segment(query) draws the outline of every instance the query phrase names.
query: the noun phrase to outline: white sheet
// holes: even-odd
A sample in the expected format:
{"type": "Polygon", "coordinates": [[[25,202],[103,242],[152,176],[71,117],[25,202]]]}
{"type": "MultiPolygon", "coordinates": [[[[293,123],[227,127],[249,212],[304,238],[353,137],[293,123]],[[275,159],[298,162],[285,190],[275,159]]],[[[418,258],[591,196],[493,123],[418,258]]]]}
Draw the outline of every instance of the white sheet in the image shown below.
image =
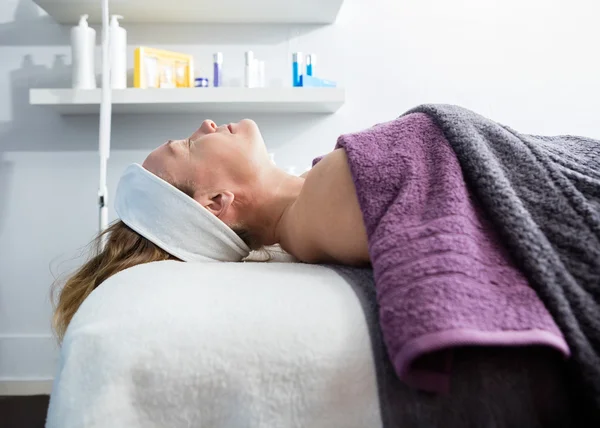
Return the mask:
{"type": "Polygon", "coordinates": [[[88,427],[249,427],[373,428],[381,426],[375,371],[367,325],[359,302],[352,289],[338,274],[326,267],[284,263],[184,263],[169,261],[138,266],[123,272],[105,282],[86,300],[74,318],[64,340],[59,367],[51,398],[47,426],[51,428],[88,427]]]}

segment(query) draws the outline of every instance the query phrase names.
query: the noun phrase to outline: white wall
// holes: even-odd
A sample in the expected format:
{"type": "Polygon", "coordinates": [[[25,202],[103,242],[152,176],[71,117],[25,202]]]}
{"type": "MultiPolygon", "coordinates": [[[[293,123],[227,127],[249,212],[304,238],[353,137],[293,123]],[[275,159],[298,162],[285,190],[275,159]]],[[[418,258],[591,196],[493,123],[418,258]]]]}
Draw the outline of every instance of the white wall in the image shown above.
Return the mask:
{"type": "MultiPolygon", "coordinates": [[[[595,18],[600,10],[593,0],[346,0],[336,24],[328,27],[231,27],[197,26],[151,28],[128,26],[131,46],[143,44],[192,52],[206,71],[213,51],[225,52],[227,79],[241,81],[243,50],[252,49],[267,61],[267,71],[272,84],[289,84],[289,52],[298,50],[319,55],[318,73],[347,87],[347,104],[333,116],[255,117],[280,166],[294,165],[302,169],[315,156],[331,149],[338,135],[390,119],[414,106],[426,102],[459,103],[524,132],[547,134],[572,133],[600,138],[600,29],[595,18]]],[[[47,294],[53,278],[50,268],[59,273],[78,264],[78,249],[90,240],[97,228],[96,202],[98,163],[96,152],[98,126],[96,117],[63,117],[28,105],[28,87],[69,86],[70,53],[67,29],[56,24],[29,0],[3,0],[0,4],[0,212],[0,380],[51,378],[56,354],[49,327],[51,311],[47,294]]],[[[142,160],[148,151],[166,139],[189,135],[204,117],[123,116],[114,118],[109,184],[113,190],[119,175],[128,163],[142,160]]],[[[216,121],[232,121],[241,117],[221,115],[216,121]]]]}

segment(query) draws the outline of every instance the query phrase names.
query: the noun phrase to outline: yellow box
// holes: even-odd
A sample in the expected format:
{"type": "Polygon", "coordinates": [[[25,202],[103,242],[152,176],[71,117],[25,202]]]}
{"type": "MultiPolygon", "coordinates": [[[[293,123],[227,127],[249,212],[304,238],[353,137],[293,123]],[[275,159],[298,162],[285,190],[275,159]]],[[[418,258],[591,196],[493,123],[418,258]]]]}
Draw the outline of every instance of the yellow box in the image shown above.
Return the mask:
{"type": "Polygon", "coordinates": [[[134,58],[134,88],[185,88],[194,87],[193,56],[181,53],[145,47],[139,47],[135,49],[134,58]]]}

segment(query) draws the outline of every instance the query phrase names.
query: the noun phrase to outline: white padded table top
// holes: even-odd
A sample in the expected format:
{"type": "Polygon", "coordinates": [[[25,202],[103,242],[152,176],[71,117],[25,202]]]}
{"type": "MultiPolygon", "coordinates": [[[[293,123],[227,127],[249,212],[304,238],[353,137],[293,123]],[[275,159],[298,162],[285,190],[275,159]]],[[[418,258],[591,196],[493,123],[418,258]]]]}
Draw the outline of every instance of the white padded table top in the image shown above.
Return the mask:
{"type": "Polygon", "coordinates": [[[142,265],[122,272],[106,281],[85,301],[71,323],[64,341],[59,368],[50,403],[47,427],[263,427],[360,428],[381,426],[375,371],[368,329],[360,303],[350,285],[332,269],[321,266],[285,263],[186,263],[168,261],[142,265]]]}

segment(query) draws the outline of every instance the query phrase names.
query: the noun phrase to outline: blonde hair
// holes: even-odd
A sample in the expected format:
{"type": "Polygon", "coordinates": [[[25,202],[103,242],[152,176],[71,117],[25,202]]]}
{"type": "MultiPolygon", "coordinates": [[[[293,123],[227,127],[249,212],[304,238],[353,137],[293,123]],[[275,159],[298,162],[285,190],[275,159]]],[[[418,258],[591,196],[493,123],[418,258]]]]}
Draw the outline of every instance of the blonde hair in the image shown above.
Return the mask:
{"type": "MultiPolygon", "coordinates": [[[[53,329],[61,343],[68,326],[76,312],[85,299],[103,282],[112,276],[126,269],[137,265],[164,260],[179,260],[131,229],[126,224],[119,220],[97,236],[91,243],[91,255],[88,261],[66,280],[64,287],[60,287],[59,281],[55,282],[52,289],[52,301],[54,306],[53,329]]],[[[243,227],[232,228],[251,248],[256,249],[261,247],[260,243],[243,227]]]]}
{"type": "Polygon", "coordinates": [[[96,237],[92,243],[92,254],[88,261],[71,276],[60,290],[58,282],[53,285],[53,299],[54,306],[53,327],[60,343],[61,342],[68,326],[75,313],[83,302],[102,282],[121,271],[134,266],[146,263],[165,260],[179,260],[174,257],[134,231],[121,221],[117,221],[96,237]]]}
{"type": "MultiPolygon", "coordinates": [[[[67,279],[63,287],[56,281],[52,288],[52,301],[54,305],[53,328],[61,343],[70,322],[84,300],[104,281],[114,275],[126,269],[137,265],[164,260],[174,260],[181,261],[136,232],[119,220],[97,236],[91,243],[92,253],[88,261],[71,276],[67,279]]],[[[230,226],[234,232],[253,250],[258,250],[263,246],[258,238],[245,227],[241,226],[230,226]]],[[[195,188],[194,183],[177,183],[171,177],[162,176],[161,177],[193,199],[195,188]]]]}

